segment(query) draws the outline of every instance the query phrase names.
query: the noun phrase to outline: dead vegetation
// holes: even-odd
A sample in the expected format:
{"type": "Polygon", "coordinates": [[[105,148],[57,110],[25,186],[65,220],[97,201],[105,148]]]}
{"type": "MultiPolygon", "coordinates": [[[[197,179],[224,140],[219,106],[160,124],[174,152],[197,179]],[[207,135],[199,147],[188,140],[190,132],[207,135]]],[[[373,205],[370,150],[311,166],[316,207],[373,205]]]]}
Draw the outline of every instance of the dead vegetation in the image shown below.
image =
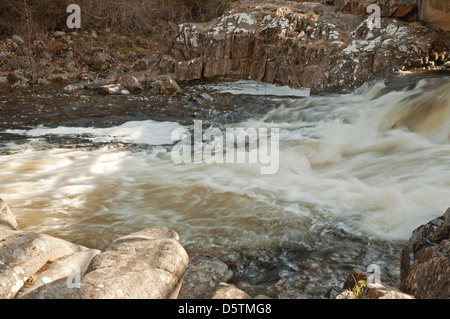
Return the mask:
{"type": "Polygon", "coordinates": [[[185,22],[199,22],[208,21],[221,15],[226,8],[236,0],[80,0],[76,1],[70,0],[0,0],[0,38],[4,38],[14,34],[18,34],[24,37],[31,34],[34,38],[38,38],[44,34],[57,30],[66,30],[66,20],[68,15],[66,11],[68,5],[74,3],[80,6],[82,13],[82,29],[85,31],[105,29],[110,29],[112,33],[125,34],[141,34],[158,33],[162,26],[171,23],[176,25],[185,22]]]}

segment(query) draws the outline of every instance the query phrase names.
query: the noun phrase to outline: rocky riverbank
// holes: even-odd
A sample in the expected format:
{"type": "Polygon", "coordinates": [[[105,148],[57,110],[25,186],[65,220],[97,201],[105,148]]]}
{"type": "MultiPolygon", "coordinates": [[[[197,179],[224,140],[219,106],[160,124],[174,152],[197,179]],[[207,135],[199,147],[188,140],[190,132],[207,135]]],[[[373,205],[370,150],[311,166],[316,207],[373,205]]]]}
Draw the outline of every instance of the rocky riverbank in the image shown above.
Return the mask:
{"type": "MultiPolygon", "coordinates": [[[[450,67],[450,39],[448,31],[426,22],[434,17],[427,16],[419,0],[399,1],[400,5],[380,2],[381,18],[379,27],[371,27],[366,7],[375,1],[318,1],[314,2],[290,1],[255,1],[243,0],[237,2],[221,17],[206,23],[186,23],[179,26],[168,24],[163,38],[174,40],[168,45],[161,45],[141,36],[128,37],[111,33],[110,29],[72,32],[68,30],[55,32],[44,39],[30,42],[17,35],[0,42],[0,83],[17,88],[33,85],[44,85],[61,81],[74,84],[68,90],[84,89],[95,90],[101,94],[137,94],[147,89],[156,94],[172,94],[179,91],[179,84],[197,80],[230,79],[251,79],[299,88],[304,87],[311,88],[312,94],[336,92],[346,93],[371,80],[400,72],[450,67]]],[[[437,11],[445,16],[445,10],[437,11]]]]}
{"type": "MultiPolygon", "coordinates": [[[[20,231],[14,216],[6,203],[0,199],[0,297],[4,299],[127,299],[253,299],[269,298],[262,295],[257,295],[242,282],[238,287],[232,284],[233,273],[225,263],[211,257],[198,255],[189,256],[180,243],[178,234],[167,228],[160,227],[147,229],[117,239],[101,250],[91,249],[53,237],[32,232],[20,231]]],[[[402,282],[399,289],[383,283],[383,278],[378,285],[370,285],[369,274],[357,269],[352,270],[343,286],[343,291],[335,298],[342,299],[367,298],[372,299],[404,299],[419,298],[423,299],[450,298],[450,208],[444,215],[416,229],[411,238],[403,247],[401,264],[402,282]],[[360,292],[354,292],[358,284],[362,286],[360,292]]],[[[327,293],[326,297],[331,298],[331,294],[327,293]]]]}

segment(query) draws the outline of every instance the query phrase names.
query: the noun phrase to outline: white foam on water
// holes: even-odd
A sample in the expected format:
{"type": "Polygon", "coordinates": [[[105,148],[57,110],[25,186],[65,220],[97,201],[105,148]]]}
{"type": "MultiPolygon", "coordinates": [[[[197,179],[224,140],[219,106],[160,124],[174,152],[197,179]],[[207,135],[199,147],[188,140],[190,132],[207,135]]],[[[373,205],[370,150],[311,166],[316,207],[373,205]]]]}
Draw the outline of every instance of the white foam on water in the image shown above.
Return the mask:
{"type": "Polygon", "coordinates": [[[200,85],[195,87],[200,89],[204,88],[212,90],[216,90],[221,93],[228,93],[236,95],[253,95],[262,96],[267,95],[284,97],[282,96],[299,97],[306,97],[310,95],[310,89],[294,89],[290,87],[286,86],[277,86],[273,84],[266,83],[255,81],[245,80],[241,80],[236,82],[228,82],[211,85],[200,85]]]}
{"type": "Polygon", "coordinates": [[[173,144],[174,141],[171,140],[171,134],[173,130],[183,128],[182,126],[175,122],[159,122],[149,120],[145,121],[130,121],[118,126],[105,128],[64,127],[50,128],[42,126],[28,130],[5,130],[6,133],[30,136],[31,137],[40,137],[48,135],[71,136],[83,136],[95,143],[105,143],[116,142],[155,145],[162,145],[173,144]]]}

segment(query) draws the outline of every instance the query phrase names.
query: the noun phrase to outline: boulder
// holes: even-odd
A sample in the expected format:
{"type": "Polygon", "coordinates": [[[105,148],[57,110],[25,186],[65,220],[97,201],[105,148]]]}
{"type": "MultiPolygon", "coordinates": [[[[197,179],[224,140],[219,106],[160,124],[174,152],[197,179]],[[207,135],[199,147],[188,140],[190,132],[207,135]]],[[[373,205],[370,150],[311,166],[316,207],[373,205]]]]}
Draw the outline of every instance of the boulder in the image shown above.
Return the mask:
{"type": "Polygon", "coordinates": [[[443,216],[437,218],[426,224],[419,227],[415,230],[407,243],[402,249],[401,262],[401,282],[400,289],[405,292],[413,295],[419,299],[450,299],[450,207],[443,216]]]}
{"type": "Polygon", "coordinates": [[[19,230],[19,226],[18,225],[15,217],[12,213],[9,207],[6,202],[2,199],[0,197],[0,231],[7,230],[19,230]]]}
{"type": "Polygon", "coordinates": [[[27,281],[49,264],[74,253],[86,250],[87,248],[70,243],[66,241],[42,234],[37,234],[32,232],[14,231],[0,241],[0,298],[7,299],[14,298],[27,281]]]}
{"type": "Polygon", "coordinates": [[[86,299],[176,299],[178,295],[189,260],[188,255],[180,244],[178,234],[170,229],[160,227],[147,229],[115,240],[93,259],[81,281],[80,297],[86,299]]]}
{"type": "Polygon", "coordinates": [[[58,39],[63,37],[67,34],[63,31],[56,31],[53,33],[53,37],[56,39],[58,39]]]}
{"type": "Polygon", "coordinates": [[[38,85],[47,86],[45,85],[49,85],[52,83],[44,78],[39,78],[37,82],[38,85]]]}
{"type": "Polygon", "coordinates": [[[25,42],[23,38],[18,35],[13,35],[11,38],[11,40],[17,44],[19,46],[25,45],[24,44],[25,42]]]}
{"type": "Polygon", "coordinates": [[[220,284],[216,286],[212,295],[211,294],[211,299],[252,299],[249,295],[232,284],[220,283],[220,284]]]}
{"type": "Polygon", "coordinates": [[[138,71],[143,71],[147,70],[150,66],[150,64],[144,59],[139,59],[132,65],[133,70],[138,71]]]}
{"type": "Polygon", "coordinates": [[[137,94],[142,92],[144,89],[141,83],[140,82],[136,77],[132,76],[123,76],[118,79],[118,84],[119,84],[133,94],[137,94]]]}
{"type": "Polygon", "coordinates": [[[123,72],[122,67],[120,66],[115,66],[110,69],[105,78],[105,83],[108,84],[113,84],[117,82],[123,72]]]}
{"type": "Polygon", "coordinates": [[[199,57],[188,61],[182,61],[177,63],[175,69],[175,77],[176,81],[180,82],[184,82],[201,79],[202,78],[203,64],[203,58],[199,57]]]}
{"type": "Polygon", "coordinates": [[[33,59],[26,56],[22,56],[12,55],[10,59],[8,61],[3,67],[5,70],[14,71],[12,72],[17,71],[20,69],[26,69],[30,68],[34,61],[33,59]]]}
{"type": "Polygon", "coordinates": [[[93,69],[98,70],[105,70],[110,68],[113,61],[113,58],[109,55],[105,53],[101,52],[95,52],[93,55],[92,59],[89,64],[88,62],[87,64],[92,66],[93,69]]]}
{"type": "Polygon", "coordinates": [[[227,282],[231,280],[233,273],[226,264],[212,257],[199,255],[195,255],[190,258],[189,263],[178,299],[209,299],[214,291],[216,285],[222,282],[227,282]]]}
{"type": "Polygon", "coordinates": [[[165,75],[161,76],[152,77],[146,80],[146,85],[149,86],[152,92],[158,94],[163,94],[167,95],[176,93],[181,92],[181,89],[177,82],[173,80],[171,76],[165,75]]]}

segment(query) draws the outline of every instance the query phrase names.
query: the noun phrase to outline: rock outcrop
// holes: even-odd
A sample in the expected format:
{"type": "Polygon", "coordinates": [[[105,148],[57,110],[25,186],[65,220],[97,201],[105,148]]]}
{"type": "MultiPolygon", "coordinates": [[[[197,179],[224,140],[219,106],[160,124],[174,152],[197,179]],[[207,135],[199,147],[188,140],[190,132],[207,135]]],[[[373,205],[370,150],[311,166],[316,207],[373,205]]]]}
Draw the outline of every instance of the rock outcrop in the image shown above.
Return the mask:
{"type": "Polygon", "coordinates": [[[232,8],[222,16],[210,22],[181,24],[174,32],[172,47],[154,49],[145,38],[138,36],[134,39],[103,32],[71,32],[57,31],[45,42],[38,40],[28,43],[17,34],[0,43],[0,83],[6,83],[15,89],[35,84],[44,85],[61,81],[78,82],[89,78],[88,83],[103,81],[105,85],[116,85],[111,89],[99,90],[100,94],[121,94],[123,90],[115,91],[119,87],[133,94],[138,94],[147,89],[153,94],[171,94],[179,92],[179,86],[157,77],[170,77],[173,82],[184,83],[196,80],[233,79],[250,79],[299,88],[303,87],[310,88],[312,94],[349,92],[368,81],[402,71],[441,67],[450,60],[449,50],[450,40],[449,33],[437,30],[432,26],[439,25],[440,29],[447,30],[449,10],[446,0],[324,0],[316,1],[240,0],[233,3],[232,8]],[[375,3],[380,7],[381,26],[374,25],[368,6],[375,3]]]}
{"type": "Polygon", "coordinates": [[[418,0],[419,16],[420,20],[436,28],[439,28],[445,31],[450,31],[450,2],[443,0],[418,0]]]}
{"type": "Polygon", "coordinates": [[[401,290],[413,295],[419,299],[450,299],[450,207],[444,215],[416,229],[402,251],[401,266],[401,290]]]}
{"type": "Polygon", "coordinates": [[[421,68],[433,63],[443,64],[448,58],[448,48],[437,33],[419,24],[412,24],[394,18],[405,15],[417,7],[413,2],[405,0],[402,5],[386,2],[384,12],[389,12],[381,21],[381,27],[372,27],[368,22],[367,5],[374,1],[356,1],[357,9],[350,5],[354,1],[345,1],[341,11],[335,7],[315,2],[253,1],[239,1],[229,13],[209,23],[189,23],[180,25],[173,47],[174,56],[181,61],[175,65],[176,80],[187,81],[203,78],[251,79],[296,87],[310,87],[312,94],[332,92],[346,93],[368,81],[398,71],[421,68]],[[434,54],[436,41],[443,44],[440,50],[434,54]]]}

